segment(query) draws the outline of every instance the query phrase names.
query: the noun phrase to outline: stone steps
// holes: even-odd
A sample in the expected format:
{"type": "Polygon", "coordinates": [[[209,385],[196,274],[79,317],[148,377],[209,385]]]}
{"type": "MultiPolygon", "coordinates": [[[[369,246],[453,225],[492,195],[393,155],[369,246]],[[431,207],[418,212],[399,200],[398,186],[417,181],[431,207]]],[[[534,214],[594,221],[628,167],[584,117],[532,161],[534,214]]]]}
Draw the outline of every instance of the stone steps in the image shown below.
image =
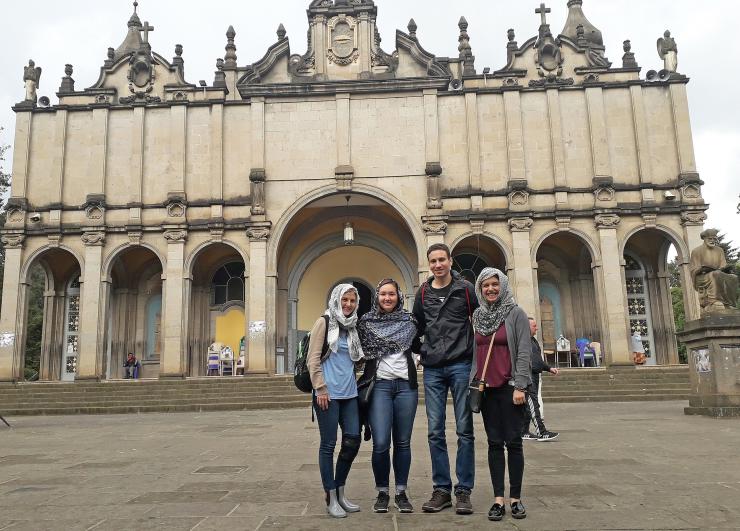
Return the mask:
{"type": "MultiPolygon", "coordinates": [[[[44,382],[13,384],[0,384],[0,414],[5,416],[30,415],[87,414],[111,414],[157,412],[184,412],[302,408],[309,408],[311,396],[294,389],[291,375],[271,377],[260,375],[250,375],[243,377],[207,377],[182,380],[118,380],[102,382],[78,382],[74,383],[44,382]]],[[[544,376],[543,381],[543,393],[546,401],[555,403],[580,402],[678,400],[688,399],[689,390],[689,373],[686,365],[656,368],[564,369],[558,377],[544,376]]],[[[420,404],[424,404],[424,390],[422,385],[419,390],[420,404]]]]}

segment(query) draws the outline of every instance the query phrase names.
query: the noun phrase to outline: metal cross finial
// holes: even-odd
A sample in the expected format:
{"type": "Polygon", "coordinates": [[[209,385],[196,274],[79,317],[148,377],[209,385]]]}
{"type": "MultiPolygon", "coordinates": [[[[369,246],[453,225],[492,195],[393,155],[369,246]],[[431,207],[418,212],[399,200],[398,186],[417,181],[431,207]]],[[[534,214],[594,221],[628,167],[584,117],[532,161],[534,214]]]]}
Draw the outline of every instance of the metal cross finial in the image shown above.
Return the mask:
{"type": "Polygon", "coordinates": [[[134,1],[133,4],[134,8],[134,12],[135,14],[137,13],[137,9],[139,4],[138,5],[138,1],[134,1]]]}
{"type": "Polygon", "coordinates": [[[149,36],[148,35],[150,31],[154,31],[154,27],[149,25],[148,21],[146,21],[141,29],[144,33],[144,42],[146,43],[150,42],[148,40],[149,36]]]}
{"type": "Polygon", "coordinates": [[[551,8],[547,8],[545,4],[546,3],[541,3],[539,8],[535,9],[535,13],[541,15],[541,24],[543,25],[547,25],[546,14],[551,13],[551,8]]]}

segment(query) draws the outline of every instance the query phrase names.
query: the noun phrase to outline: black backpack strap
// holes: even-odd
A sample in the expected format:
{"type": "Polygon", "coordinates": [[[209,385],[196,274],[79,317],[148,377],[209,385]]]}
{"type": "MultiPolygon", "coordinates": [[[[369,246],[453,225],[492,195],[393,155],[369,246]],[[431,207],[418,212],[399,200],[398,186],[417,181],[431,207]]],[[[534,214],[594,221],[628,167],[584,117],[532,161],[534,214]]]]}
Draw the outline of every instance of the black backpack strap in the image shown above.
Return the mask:
{"type": "Polygon", "coordinates": [[[323,315],[325,323],[325,333],[323,341],[322,350],[320,359],[323,361],[326,357],[328,353],[329,349],[328,340],[328,336],[329,316],[323,315]]]}
{"type": "Polygon", "coordinates": [[[466,297],[468,309],[469,317],[470,318],[472,319],[472,309],[470,301],[469,291],[467,285],[465,289],[466,293],[466,297]]]}

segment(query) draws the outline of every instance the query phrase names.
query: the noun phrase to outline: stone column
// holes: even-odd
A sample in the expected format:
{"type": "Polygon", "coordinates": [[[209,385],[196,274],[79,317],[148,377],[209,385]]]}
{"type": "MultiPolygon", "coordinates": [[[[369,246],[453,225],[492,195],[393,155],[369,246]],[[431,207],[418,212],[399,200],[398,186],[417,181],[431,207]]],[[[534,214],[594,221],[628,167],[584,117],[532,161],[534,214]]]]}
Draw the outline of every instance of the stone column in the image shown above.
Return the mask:
{"type": "Polygon", "coordinates": [[[64,289],[58,292],[52,289],[44,292],[43,326],[42,335],[39,377],[40,381],[58,380],[61,373],[61,366],[62,344],[64,337],[64,320],[65,300],[64,289]]]}
{"type": "Polygon", "coordinates": [[[249,276],[248,280],[249,292],[246,311],[247,317],[247,362],[245,372],[256,373],[269,373],[274,372],[274,351],[269,346],[274,344],[274,336],[276,332],[276,324],[274,320],[274,298],[276,294],[276,277],[268,278],[266,274],[267,258],[267,241],[270,235],[270,223],[259,223],[249,228],[246,233],[250,240],[249,249],[249,276]],[[273,312],[268,314],[269,306],[273,306],[273,312]]]}
{"type": "Polygon", "coordinates": [[[600,300],[603,341],[605,360],[608,365],[622,365],[631,366],[629,341],[629,329],[622,266],[622,259],[619,252],[619,241],[616,228],[621,221],[618,215],[612,214],[605,214],[596,216],[596,224],[599,234],[602,265],[600,273],[601,295],[600,300]]]}
{"type": "Polygon", "coordinates": [[[530,231],[533,225],[533,219],[526,217],[509,219],[509,228],[512,233],[514,277],[512,285],[518,303],[529,316],[536,316],[538,296],[535,290],[531,253],[530,231]]]}
{"type": "Polygon", "coordinates": [[[23,244],[25,236],[21,234],[2,235],[2,241],[5,247],[5,263],[2,298],[2,313],[0,317],[0,381],[11,381],[23,378],[23,353],[25,346],[26,303],[27,285],[21,275],[23,244]]]}
{"type": "Polygon", "coordinates": [[[184,300],[184,275],[185,243],[187,239],[187,231],[180,229],[174,229],[165,231],[164,236],[167,241],[166,279],[163,288],[163,328],[164,334],[163,351],[160,363],[160,378],[183,378],[185,374],[184,360],[185,354],[185,331],[183,325],[188,301],[184,300]]]}
{"type": "Polygon", "coordinates": [[[428,89],[423,91],[424,110],[425,122],[425,153],[426,163],[425,170],[427,177],[427,208],[431,210],[441,209],[443,205],[441,194],[441,181],[442,168],[440,161],[439,128],[439,119],[437,97],[437,89],[428,89]]]}
{"type": "MultiPolygon", "coordinates": [[[[680,267],[681,275],[681,282],[684,299],[685,318],[686,322],[700,319],[701,316],[699,299],[698,294],[693,287],[693,279],[691,275],[689,266],[690,256],[683,256],[680,267]]],[[[689,251],[698,247],[703,243],[700,236],[703,229],[704,222],[707,218],[706,214],[702,211],[688,211],[681,213],[684,240],[689,251]]]]}
{"type": "Polygon", "coordinates": [[[85,245],[85,263],[82,279],[80,311],[79,349],[76,378],[80,380],[99,379],[103,377],[102,371],[104,347],[103,341],[105,328],[103,316],[103,311],[105,307],[101,285],[101,275],[103,248],[105,241],[105,233],[101,231],[92,231],[83,233],[82,240],[85,245]]]}

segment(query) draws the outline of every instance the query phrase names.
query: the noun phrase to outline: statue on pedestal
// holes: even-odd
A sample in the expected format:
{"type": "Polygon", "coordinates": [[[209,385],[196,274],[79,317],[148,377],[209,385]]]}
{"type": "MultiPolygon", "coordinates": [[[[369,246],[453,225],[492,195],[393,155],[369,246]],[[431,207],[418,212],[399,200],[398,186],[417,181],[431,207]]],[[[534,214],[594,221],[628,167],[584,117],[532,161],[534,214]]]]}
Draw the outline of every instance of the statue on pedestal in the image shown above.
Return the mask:
{"type": "Polygon", "coordinates": [[[27,102],[37,102],[37,90],[40,84],[40,78],[42,70],[40,67],[36,67],[34,60],[29,60],[28,66],[24,67],[24,73],[23,78],[25,86],[25,96],[24,100],[27,102]]]}
{"type": "Polygon", "coordinates": [[[658,39],[657,44],[658,53],[660,57],[664,62],[664,69],[673,73],[677,72],[678,61],[677,56],[678,51],[675,39],[671,37],[670,31],[666,30],[662,38],[658,39]]]}
{"type": "Polygon", "coordinates": [[[719,246],[718,231],[714,229],[707,229],[700,234],[704,244],[691,251],[690,270],[694,288],[698,293],[702,313],[709,313],[736,308],[738,288],[738,276],[732,273],[732,267],[728,265],[724,250],[719,246]]]}

